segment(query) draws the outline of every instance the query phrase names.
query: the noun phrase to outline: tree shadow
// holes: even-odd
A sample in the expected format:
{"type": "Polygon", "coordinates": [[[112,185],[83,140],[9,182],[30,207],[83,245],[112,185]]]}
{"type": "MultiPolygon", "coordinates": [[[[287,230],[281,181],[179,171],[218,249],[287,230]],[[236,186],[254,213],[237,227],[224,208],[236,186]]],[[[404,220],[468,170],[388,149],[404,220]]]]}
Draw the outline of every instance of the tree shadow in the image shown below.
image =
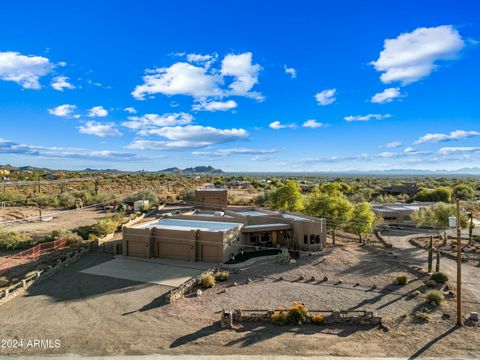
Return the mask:
{"type": "Polygon", "coordinates": [[[205,327],[198,330],[193,333],[185,335],[176,339],[175,341],[170,344],[170,348],[176,348],[181,346],[195,341],[201,338],[214,334],[223,330],[220,325],[219,320],[210,325],[205,327]]]}
{"type": "Polygon", "coordinates": [[[451,328],[442,334],[441,334],[428,342],[428,343],[423,346],[412,355],[408,358],[411,359],[415,359],[422,355],[424,353],[439,341],[448,336],[458,329],[460,327],[456,325],[451,328]]]}

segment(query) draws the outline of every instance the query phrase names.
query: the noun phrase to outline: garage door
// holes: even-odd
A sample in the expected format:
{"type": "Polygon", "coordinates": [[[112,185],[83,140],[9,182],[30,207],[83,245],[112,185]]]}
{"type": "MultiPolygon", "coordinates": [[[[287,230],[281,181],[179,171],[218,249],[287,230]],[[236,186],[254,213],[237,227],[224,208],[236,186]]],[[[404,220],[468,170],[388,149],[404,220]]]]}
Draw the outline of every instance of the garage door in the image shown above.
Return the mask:
{"type": "Polygon", "coordinates": [[[127,243],[127,255],[130,256],[139,257],[143,257],[148,258],[149,256],[148,251],[149,253],[148,243],[144,241],[134,241],[128,240],[127,243]]]}
{"type": "Polygon", "coordinates": [[[219,246],[203,245],[203,243],[201,247],[202,249],[202,256],[201,261],[210,262],[223,262],[223,254],[220,247],[219,246]]]}
{"type": "Polygon", "coordinates": [[[158,241],[157,244],[157,256],[161,258],[166,258],[189,261],[193,260],[192,255],[193,250],[192,249],[192,245],[188,244],[180,244],[166,243],[158,241]]]}

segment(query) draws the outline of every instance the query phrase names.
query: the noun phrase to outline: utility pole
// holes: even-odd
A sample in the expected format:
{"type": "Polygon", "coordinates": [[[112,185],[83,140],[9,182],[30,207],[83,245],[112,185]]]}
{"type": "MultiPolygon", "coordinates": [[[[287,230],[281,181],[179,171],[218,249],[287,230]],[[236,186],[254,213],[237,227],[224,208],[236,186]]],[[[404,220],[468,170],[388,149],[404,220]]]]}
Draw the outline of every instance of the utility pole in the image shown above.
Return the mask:
{"type": "Polygon", "coordinates": [[[473,218],[473,212],[470,212],[469,215],[469,221],[470,219],[469,226],[469,245],[472,245],[473,241],[473,231],[474,227],[473,218]]]}
{"type": "Polygon", "coordinates": [[[462,307],[461,300],[462,296],[461,287],[461,240],[460,207],[460,201],[457,197],[456,202],[456,219],[457,241],[457,323],[458,327],[463,325],[462,316],[462,307]]]}

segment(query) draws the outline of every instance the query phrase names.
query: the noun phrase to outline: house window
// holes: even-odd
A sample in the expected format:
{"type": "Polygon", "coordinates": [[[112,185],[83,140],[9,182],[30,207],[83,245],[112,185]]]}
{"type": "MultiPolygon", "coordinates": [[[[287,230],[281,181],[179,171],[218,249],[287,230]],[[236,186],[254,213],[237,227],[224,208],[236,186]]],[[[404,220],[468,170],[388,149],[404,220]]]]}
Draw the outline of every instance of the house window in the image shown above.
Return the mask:
{"type": "Polygon", "coordinates": [[[320,235],[315,235],[315,243],[319,244],[320,242],[320,235]]]}
{"type": "Polygon", "coordinates": [[[310,236],[310,244],[314,244],[315,242],[315,236],[316,235],[312,234],[310,236]]]}
{"type": "Polygon", "coordinates": [[[250,242],[253,243],[257,243],[259,239],[258,240],[258,235],[256,234],[251,234],[250,237],[250,242]]]}
{"type": "Polygon", "coordinates": [[[304,244],[308,244],[308,235],[304,235],[304,244]]]}

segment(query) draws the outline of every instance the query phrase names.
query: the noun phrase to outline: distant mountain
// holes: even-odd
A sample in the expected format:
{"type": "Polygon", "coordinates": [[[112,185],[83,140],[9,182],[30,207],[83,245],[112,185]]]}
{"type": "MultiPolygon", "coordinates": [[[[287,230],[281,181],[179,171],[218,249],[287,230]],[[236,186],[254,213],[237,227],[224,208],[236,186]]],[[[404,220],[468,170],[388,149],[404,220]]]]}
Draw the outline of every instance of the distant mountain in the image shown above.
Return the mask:
{"type": "Polygon", "coordinates": [[[177,173],[210,173],[214,174],[223,173],[222,169],[217,169],[211,166],[198,166],[194,167],[191,167],[183,169],[183,170],[177,167],[168,168],[163,170],[160,170],[160,172],[177,173]]]}

